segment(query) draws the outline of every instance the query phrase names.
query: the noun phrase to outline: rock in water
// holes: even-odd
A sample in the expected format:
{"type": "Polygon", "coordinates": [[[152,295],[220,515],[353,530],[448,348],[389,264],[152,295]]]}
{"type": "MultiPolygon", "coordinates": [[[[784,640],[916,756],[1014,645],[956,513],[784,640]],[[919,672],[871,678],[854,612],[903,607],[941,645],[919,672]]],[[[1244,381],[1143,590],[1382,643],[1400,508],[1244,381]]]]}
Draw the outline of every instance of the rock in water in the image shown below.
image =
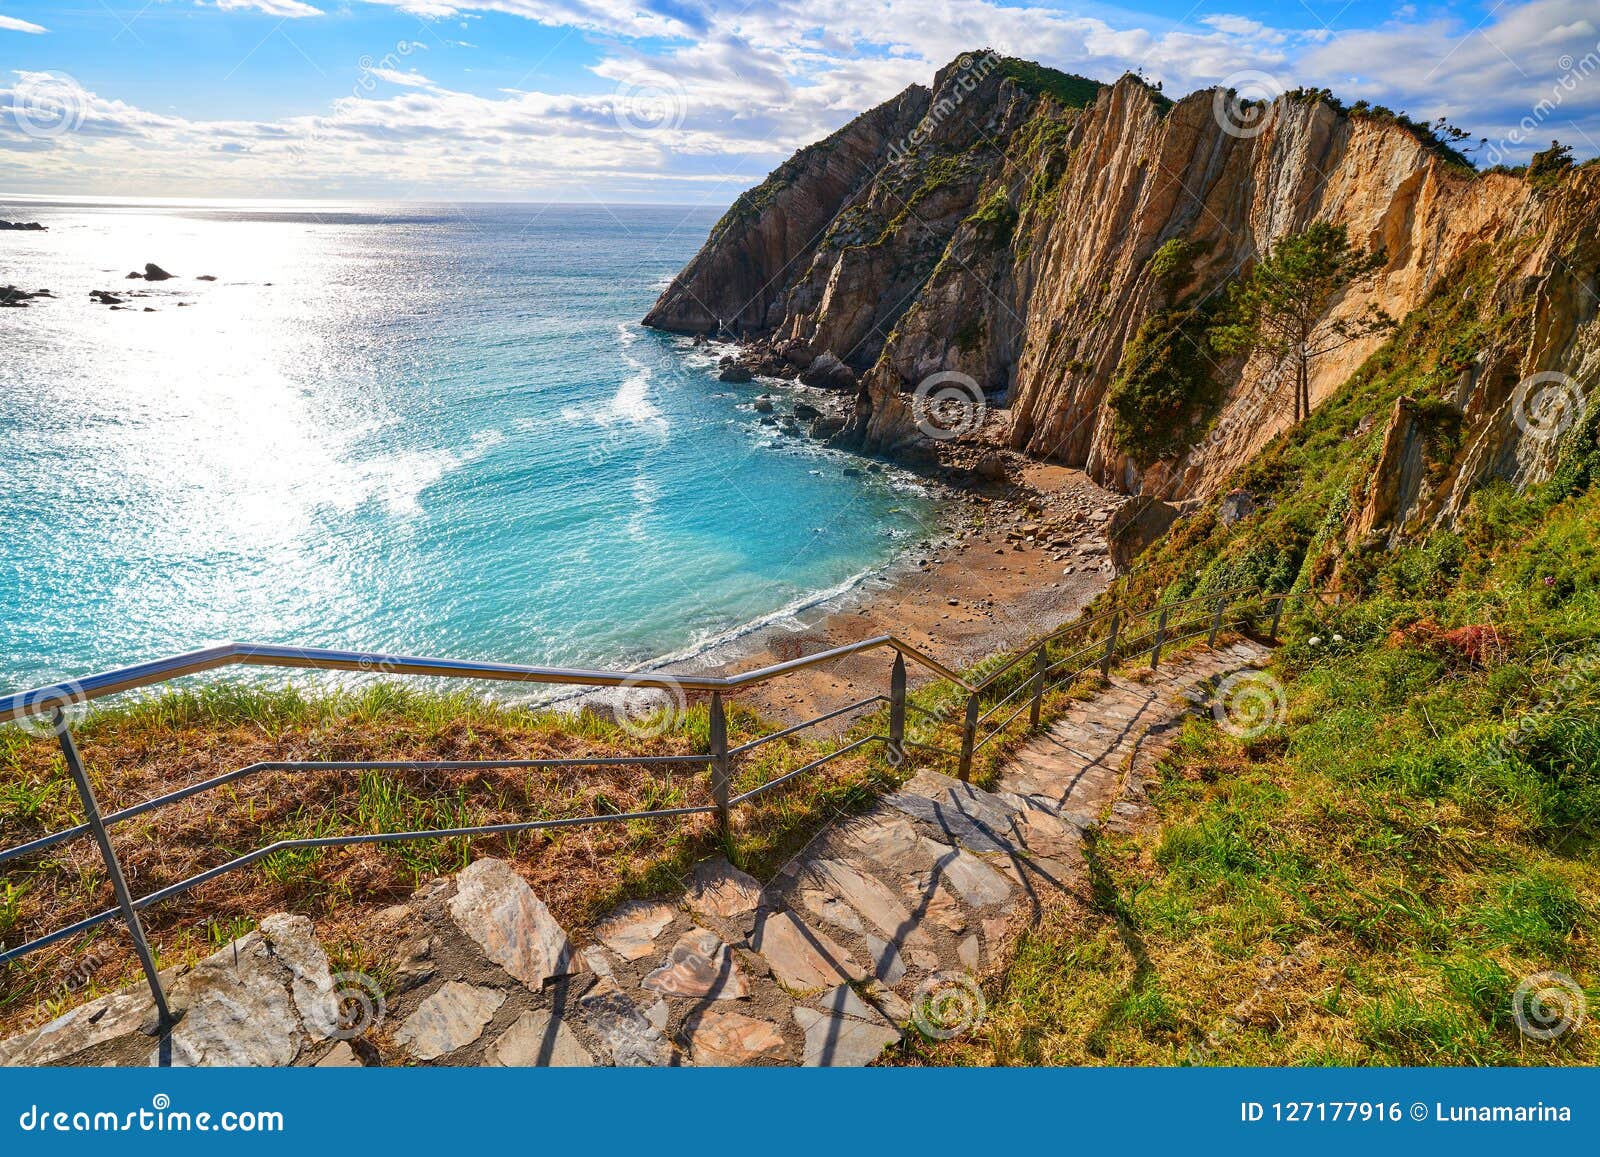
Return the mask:
{"type": "Polygon", "coordinates": [[[149,281],[162,281],[171,279],[174,275],[166,271],[159,266],[153,263],[147,263],[144,268],[144,278],[149,281]]]}
{"type": "Polygon", "coordinates": [[[821,414],[813,420],[808,432],[813,439],[825,440],[839,434],[845,427],[846,421],[842,416],[827,414],[821,414]]]}
{"type": "Polygon", "coordinates": [[[13,285],[0,286],[0,308],[7,307],[25,307],[29,301],[38,298],[49,298],[53,297],[49,290],[42,289],[30,292],[13,285]]]}

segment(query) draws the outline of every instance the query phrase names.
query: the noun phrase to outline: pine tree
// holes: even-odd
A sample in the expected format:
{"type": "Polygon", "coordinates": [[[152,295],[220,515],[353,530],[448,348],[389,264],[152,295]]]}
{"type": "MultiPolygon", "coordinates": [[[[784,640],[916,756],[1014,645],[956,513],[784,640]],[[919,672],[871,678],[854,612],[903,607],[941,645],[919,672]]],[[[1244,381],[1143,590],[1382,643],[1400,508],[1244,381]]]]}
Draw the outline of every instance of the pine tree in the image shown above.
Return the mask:
{"type": "Polygon", "coordinates": [[[1365,253],[1351,245],[1344,226],[1318,221],[1301,233],[1280,239],[1245,277],[1231,286],[1223,321],[1210,330],[1211,345],[1223,354],[1263,350],[1279,365],[1292,362],[1295,370],[1294,421],[1298,423],[1310,415],[1309,382],[1313,363],[1350,342],[1391,331],[1396,321],[1374,303],[1356,318],[1328,319],[1325,314],[1336,296],[1348,286],[1368,278],[1385,264],[1383,252],[1365,253]]]}

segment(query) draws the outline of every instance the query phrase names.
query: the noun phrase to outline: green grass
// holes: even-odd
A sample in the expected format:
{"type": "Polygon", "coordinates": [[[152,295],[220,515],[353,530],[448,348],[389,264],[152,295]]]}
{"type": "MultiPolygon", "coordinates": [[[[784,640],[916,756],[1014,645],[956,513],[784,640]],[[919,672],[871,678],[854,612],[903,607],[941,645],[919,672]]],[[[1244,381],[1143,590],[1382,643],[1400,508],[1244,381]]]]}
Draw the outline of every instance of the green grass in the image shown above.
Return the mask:
{"type": "MultiPolygon", "coordinates": [[[[721,851],[752,871],[771,873],[839,810],[858,808],[910,772],[888,767],[871,747],[844,757],[738,810],[726,840],[707,816],[511,834],[280,851],[144,912],[150,939],[164,965],[198,958],[274,911],[309,914],[328,943],[353,943],[375,958],[394,947],[370,938],[368,919],[430,878],[458,871],[477,855],[511,859],[564,922],[580,923],[622,898],[673,891],[696,860],[721,851]]],[[[709,708],[698,700],[635,737],[605,712],[557,712],[498,703],[465,693],[431,693],[387,682],[333,693],[220,681],[93,713],[74,729],[105,811],[144,800],[187,783],[263,761],[453,761],[701,754],[708,747],[709,708]]],[[[267,771],[126,822],[115,829],[119,853],[140,895],[274,842],[650,810],[709,802],[709,771],[701,765],[339,772],[267,771]]],[[[0,974],[0,1035],[138,977],[126,937],[111,926],[43,950],[0,974]],[[81,974],[84,982],[63,990],[61,977],[81,974]]],[[[111,905],[109,884],[94,848],[79,840],[9,864],[0,885],[0,943],[11,946],[111,905]]],[[[78,809],[56,746],[14,728],[0,734],[0,846],[9,846],[79,822],[78,809]]],[[[750,788],[837,749],[842,741],[822,734],[772,741],[738,763],[738,790],[750,788]]],[[[739,744],[772,728],[736,702],[729,707],[729,742],[739,744]]]]}
{"type": "Polygon", "coordinates": [[[1035,96],[1049,96],[1066,108],[1081,108],[1093,104],[1103,86],[1097,81],[1074,74],[1065,73],[1033,62],[1014,58],[1003,58],[1001,66],[1001,75],[1011,79],[1023,90],[1035,96]]]}
{"type": "Polygon", "coordinates": [[[1287,715],[1252,739],[1231,738],[1206,716],[1189,721],[1158,769],[1152,823],[1130,836],[1106,835],[1088,844],[1089,885],[1022,938],[1014,967],[997,987],[982,1034],[922,1051],[931,1063],[1122,1064],[1597,1064],[1600,1038],[1591,1021],[1547,1043],[1523,1035],[1514,1016],[1518,984],[1541,972],[1563,973],[1600,1004],[1600,489],[1600,416],[1593,414],[1567,437],[1553,479],[1521,493],[1501,483],[1480,489],[1457,527],[1416,531],[1399,549],[1359,552],[1344,531],[1367,486],[1388,405],[1403,391],[1429,399],[1477,348],[1518,324],[1457,284],[1440,294],[1298,432],[1278,439],[1234,478],[1264,500],[1261,512],[1225,528],[1208,508],[1186,519],[1114,593],[1122,600],[1172,599],[1246,583],[1297,590],[1338,577],[1340,602],[1305,601],[1287,619],[1269,671],[1285,688],[1287,715]],[[1365,433],[1357,423],[1367,413],[1380,421],[1365,433]]]}

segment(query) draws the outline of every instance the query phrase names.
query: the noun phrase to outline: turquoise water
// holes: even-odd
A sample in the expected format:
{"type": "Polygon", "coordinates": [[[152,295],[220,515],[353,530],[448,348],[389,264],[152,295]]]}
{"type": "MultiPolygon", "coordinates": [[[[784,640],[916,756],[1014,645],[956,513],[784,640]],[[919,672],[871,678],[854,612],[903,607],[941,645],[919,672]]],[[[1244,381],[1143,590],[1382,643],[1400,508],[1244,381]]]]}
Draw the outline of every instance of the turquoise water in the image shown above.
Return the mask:
{"type": "Polygon", "coordinates": [[[230,639],[556,664],[631,665],[692,651],[855,581],[931,529],[932,503],[903,475],[846,476],[846,458],[760,426],[748,403],[766,387],[717,383],[711,355],[636,324],[665,283],[696,251],[717,213],[666,207],[49,205],[8,203],[0,216],[44,221],[49,233],[0,233],[0,282],[51,289],[59,296],[0,316],[0,689],[33,685],[230,639]],[[87,303],[95,289],[147,291],[122,312],[87,303]],[[123,279],[150,260],[179,275],[159,284],[123,279]]]}

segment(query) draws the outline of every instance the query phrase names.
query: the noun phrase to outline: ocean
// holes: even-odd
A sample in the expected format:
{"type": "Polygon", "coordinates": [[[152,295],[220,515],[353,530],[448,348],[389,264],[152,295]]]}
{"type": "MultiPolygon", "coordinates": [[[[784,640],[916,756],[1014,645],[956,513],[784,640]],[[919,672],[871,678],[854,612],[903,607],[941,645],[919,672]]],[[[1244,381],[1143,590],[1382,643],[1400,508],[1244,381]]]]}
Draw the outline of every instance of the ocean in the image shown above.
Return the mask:
{"type": "Polygon", "coordinates": [[[750,404],[759,393],[802,388],[716,381],[715,351],[642,328],[637,320],[703,241],[718,211],[677,207],[527,205],[76,204],[0,201],[0,218],[42,221],[49,232],[0,232],[0,282],[56,294],[0,314],[0,690],[30,687],[230,639],[556,665],[630,667],[691,655],[853,587],[934,531],[935,503],[908,474],[849,472],[849,457],[761,425],[750,404]],[[89,302],[93,289],[142,294],[117,311],[89,302]],[[156,284],[125,278],[149,261],[176,275],[156,284]]]}

